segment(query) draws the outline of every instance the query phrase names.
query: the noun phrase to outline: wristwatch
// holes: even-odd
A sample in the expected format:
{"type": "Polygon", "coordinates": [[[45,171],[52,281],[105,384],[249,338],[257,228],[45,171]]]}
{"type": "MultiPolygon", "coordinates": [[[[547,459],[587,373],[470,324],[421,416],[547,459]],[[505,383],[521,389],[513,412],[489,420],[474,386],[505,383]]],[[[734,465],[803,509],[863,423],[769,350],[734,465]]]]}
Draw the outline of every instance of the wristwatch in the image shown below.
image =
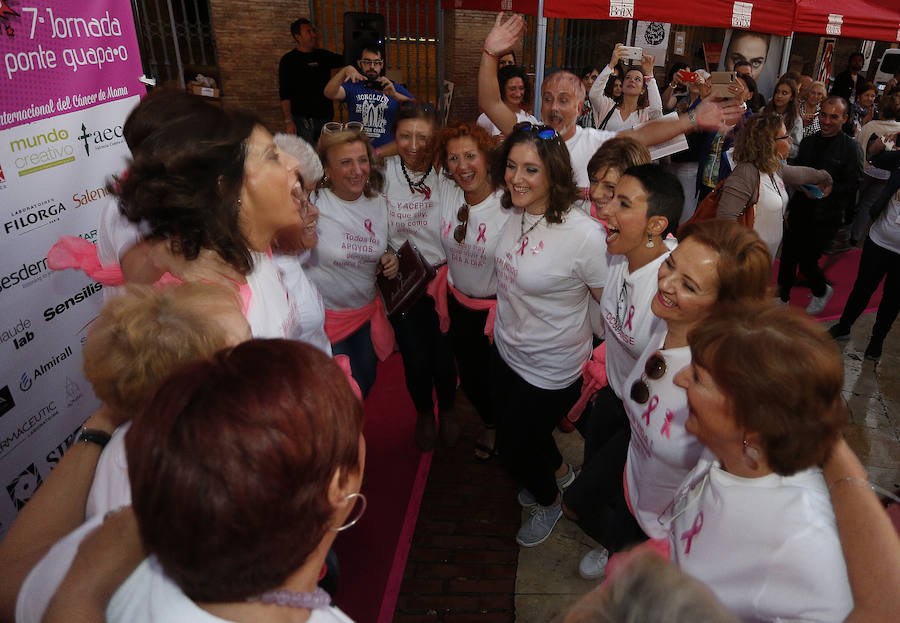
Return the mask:
{"type": "Polygon", "coordinates": [[[110,434],[100,430],[82,427],[81,431],[77,439],[78,442],[87,443],[93,443],[103,448],[107,445],[111,438],[110,434]]]}

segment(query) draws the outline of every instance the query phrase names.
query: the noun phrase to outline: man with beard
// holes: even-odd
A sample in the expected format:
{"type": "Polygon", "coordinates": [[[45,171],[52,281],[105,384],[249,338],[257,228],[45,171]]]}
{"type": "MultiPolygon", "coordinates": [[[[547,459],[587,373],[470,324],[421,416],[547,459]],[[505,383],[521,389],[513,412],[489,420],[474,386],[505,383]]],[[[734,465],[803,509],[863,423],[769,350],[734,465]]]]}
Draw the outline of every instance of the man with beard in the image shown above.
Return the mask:
{"type": "MultiPolygon", "coordinates": [[[[724,120],[734,124],[744,110],[734,97],[723,109],[713,102],[705,102],[692,111],[676,120],[668,119],[651,121],[638,128],[617,132],[578,127],[577,122],[585,96],[585,88],[580,78],[571,72],[559,71],[547,77],[540,86],[542,99],[541,116],[543,123],[556,131],[568,148],[576,185],[586,190],[590,184],[587,168],[588,161],[605,141],[616,136],[629,136],[648,146],[660,144],[678,135],[696,130],[719,130],[724,120]]],[[[524,19],[516,14],[504,21],[502,12],[485,40],[478,77],[478,104],[504,136],[510,136],[517,121],[515,114],[502,102],[496,77],[498,53],[493,51],[511,49],[517,46],[524,31],[524,19]]],[[[588,208],[590,203],[585,202],[583,207],[588,208]]]]}
{"type": "Polygon", "coordinates": [[[324,88],[324,95],[334,101],[347,101],[349,122],[362,122],[365,131],[372,141],[372,145],[377,148],[394,141],[392,127],[400,102],[413,99],[415,97],[400,85],[394,83],[384,75],[384,59],[380,47],[374,43],[366,43],[362,48],[357,62],[358,68],[350,65],[337,72],[324,88]]]}
{"type": "Polygon", "coordinates": [[[862,93],[861,89],[866,81],[864,76],[860,76],[864,62],[864,58],[863,54],[859,52],[855,52],[850,56],[847,69],[836,76],[832,88],[830,95],[844,98],[851,104],[855,103],[858,96],[862,93]]]}

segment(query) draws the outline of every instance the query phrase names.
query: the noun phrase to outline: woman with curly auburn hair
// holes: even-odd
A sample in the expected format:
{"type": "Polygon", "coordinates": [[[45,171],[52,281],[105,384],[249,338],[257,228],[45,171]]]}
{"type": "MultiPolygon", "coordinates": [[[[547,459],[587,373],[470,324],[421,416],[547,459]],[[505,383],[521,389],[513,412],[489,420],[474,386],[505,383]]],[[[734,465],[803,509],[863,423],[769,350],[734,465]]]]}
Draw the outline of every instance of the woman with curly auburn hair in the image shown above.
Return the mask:
{"type": "Polygon", "coordinates": [[[560,488],[574,481],[574,470],[564,462],[551,432],[580,396],[581,368],[590,356],[593,336],[587,306],[592,295],[599,301],[607,279],[606,240],[601,224],[573,205],[578,196],[568,150],[556,131],[546,126],[524,123],[516,125],[496,156],[493,167],[494,179],[503,179],[504,192],[501,201],[504,208],[521,210],[521,216],[509,218],[497,244],[493,259],[497,276],[497,311],[494,335],[496,350],[493,358],[492,389],[498,429],[497,443],[500,457],[508,471],[530,492],[536,502],[533,516],[520,528],[516,541],[526,548],[544,542],[561,516],[560,488]]]}
{"type": "Polygon", "coordinates": [[[792,158],[796,156],[799,149],[799,144],[803,137],[803,122],[801,117],[797,82],[790,78],[782,77],[776,85],[772,98],[760,113],[777,113],[785,124],[786,134],[790,135],[793,141],[789,151],[789,157],[792,158]]]}
{"type": "Polygon", "coordinates": [[[491,339],[493,332],[492,310],[496,310],[497,279],[494,269],[494,255],[500,235],[507,223],[518,214],[513,210],[506,210],[501,207],[502,190],[498,189],[496,179],[490,175],[490,158],[493,140],[486,130],[472,123],[454,122],[438,133],[436,153],[445,174],[453,183],[445,183],[440,200],[441,220],[441,241],[447,258],[449,295],[447,303],[450,320],[450,336],[454,349],[461,386],[484,423],[484,429],[475,442],[475,458],[488,461],[495,455],[496,425],[490,398],[491,339]]]}
{"type": "Polygon", "coordinates": [[[705,583],[722,602],[743,621],[844,621],[854,604],[829,492],[820,465],[827,459],[848,417],[843,398],[844,364],[824,328],[798,309],[746,302],[726,308],[694,327],[687,337],[692,364],[675,374],[675,383],[685,390],[690,411],[684,428],[711,452],[712,457],[702,457],[684,480],[659,522],[667,526],[671,558],[684,572],[705,583]]]}
{"type": "Polygon", "coordinates": [[[325,330],[332,344],[332,352],[349,356],[353,376],[365,397],[374,383],[378,358],[390,354],[394,339],[375,291],[376,271],[381,270],[392,279],[398,272],[397,258],[388,252],[388,207],[386,197],[380,193],[384,185],[384,175],[375,165],[380,162],[360,124],[350,122],[335,129],[325,126],[316,147],[325,172],[314,202],[318,209],[318,245],[311,253],[304,266],[307,275],[322,295],[325,309],[325,330]]]}
{"type": "Polygon", "coordinates": [[[773,113],[761,113],[747,119],[735,140],[734,160],[738,163],[723,185],[721,198],[717,212],[717,217],[735,220],[746,210],[754,209],[754,228],[764,241],[773,257],[777,254],[783,233],[783,225],[788,196],[785,184],[797,187],[806,184],[814,184],[826,191],[831,188],[831,177],[827,171],[783,164],[794,140],[788,133],[780,115],[773,113]]]}

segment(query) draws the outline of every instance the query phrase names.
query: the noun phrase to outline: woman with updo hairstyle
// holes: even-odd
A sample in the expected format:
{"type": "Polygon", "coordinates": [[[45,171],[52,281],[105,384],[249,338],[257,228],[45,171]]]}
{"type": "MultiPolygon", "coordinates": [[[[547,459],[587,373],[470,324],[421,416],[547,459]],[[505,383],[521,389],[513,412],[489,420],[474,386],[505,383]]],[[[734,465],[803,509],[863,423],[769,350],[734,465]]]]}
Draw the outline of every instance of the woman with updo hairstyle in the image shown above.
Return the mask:
{"type": "MultiPolygon", "coordinates": [[[[126,174],[112,190],[119,199],[121,211],[134,223],[142,223],[148,233],[144,238],[167,241],[172,253],[190,262],[209,253],[218,258],[246,281],[250,291],[246,314],[254,335],[264,337],[284,337],[291,333],[295,319],[292,306],[279,274],[269,255],[271,245],[279,229],[299,223],[303,192],[296,160],[276,148],[270,135],[254,116],[238,111],[226,112],[197,98],[190,110],[149,133],[143,140],[126,174]]],[[[161,275],[155,273],[150,282],[156,281],[161,275]]]]}
{"type": "MultiPolygon", "coordinates": [[[[529,121],[533,123],[538,123],[537,119],[528,112],[532,101],[531,85],[524,67],[516,65],[500,67],[497,74],[501,100],[516,116],[517,122],[529,121]]],[[[503,138],[500,131],[491,121],[485,113],[481,113],[475,123],[489,133],[491,137],[503,138]]]]}
{"type": "Polygon", "coordinates": [[[516,213],[501,207],[502,192],[490,172],[492,139],[484,129],[471,123],[455,122],[439,132],[436,153],[447,181],[440,199],[441,221],[441,242],[447,257],[449,294],[447,303],[450,319],[450,334],[459,373],[461,387],[484,423],[484,429],[475,442],[475,457],[481,461],[495,457],[496,425],[490,398],[490,366],[493,331],[493,318],[496,308],[497,279],[494,269],[494,255],[502,231],[516,213]]]}
{"type": "Polygon", "coordinates": [[[777,83],[771,100],[766,105],[761,112],[778,114],[785,125],[787,135],[791,137],[791,144],[788,157],[793,158],[797,155],[800,143],[803,137],[803,123],[800,113],[800,106],[797,83],[793,79],[783,76],[777,83]]]}
{"type": "Polygon", "coordinates": [[[502,207],[521,211],[507,222],[493,254],[497,281],[497,307],[491,380],[499,456],[507,470],[525,488],[519,497],[530,495],[534,512],[518,531],[517,542],[524,547],[536,546],[549,536],[562,514],[560,490],[575,478],[574,468],[564,462],[551,433],[580,397],[582,365],[589,359],[592,346],[592,331],[588,311],[590,297],[599,300],[607,280],[606,245],[602,225],[573,205],[578,196],[568,150],[556,131],[544,125],[518,124],[495,155],[492,169],[493,179],[503,180],[502,207]]]}
{"type": "Polygon", "coordinates": [[[789,194],[784,184],[797,188],[805,184],[820,185],[824,190],[831,186],[832,180],[828,171],[784,164],[793,142],[780,115],[773,113],[761,113],[748,118],[744,123],[735,140],[734,158],[736,165],[722,187],[717,212],[717,217],[735,220],[747,210],[753,209],[754,215],[753,228],[765,242],[771,255],[775,257],[780,246],[784,227],[784,220],[789,194]]]}
{"type": "Polygon", "coordinates": [[[317,148],[324,170],[324,176],[313,200],[318,210],[318,242],[304,265],[305,272],[322,296],[325,310],[325,329],[335,355],[341,354],[349,356],[353,376],[365,397],[374,383],[378,358],[384,359],[392,352],[394,338],[375,289],[376,271],[383,270],[386,276],[395,277],[399,266],[394,255],[388,253],[388,210],[386,198],[380,193],[384,186],[384,176],[377,166],[380,162],[360,124],[351,122],[337,130],[323,129],[317,148]]]}
{"type": "Polygon", "coordinates": [[[854,606],[833,510],[821,468],[848,417],[843,398],[844,372],[843,360],[823,327],[797,309],[745,302],[725,309],[693,328],[688,337],[693,363],[678,373],[675,382],[686,390],[690,413],[685,426],[716,458],[702,458],[685,480],[660,522],[668,523],[671,558],[685,572],[708,585],[719,599],[742,620],[798,620],[843,621],[854,606]]]}

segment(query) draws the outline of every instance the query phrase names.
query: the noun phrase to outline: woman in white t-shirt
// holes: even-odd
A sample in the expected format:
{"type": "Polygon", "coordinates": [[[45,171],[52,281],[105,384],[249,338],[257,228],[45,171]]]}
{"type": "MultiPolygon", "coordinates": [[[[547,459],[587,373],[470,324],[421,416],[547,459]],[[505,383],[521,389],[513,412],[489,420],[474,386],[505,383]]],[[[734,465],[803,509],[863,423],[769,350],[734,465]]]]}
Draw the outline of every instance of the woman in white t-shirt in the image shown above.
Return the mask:
{"type": "Polygon", "coordinates": [[[722,187],[722,194],[717,210],[717,217],[735,220],[747,210],[752,209],[754,214],[753,227],[766,244],[771,255],[775,258],[781,243],[784,227],[784,217],[789,196],[785,184],[796,188],[805,184],[818,185],[827,192],[832,183],[830,174],[824,170],[785,164],[793,139],[788,133],[780,115],[773,113],[761,113],[748,118],[744,123],[735,140],[734,159],[737,163],[722,187]]]}
{"type": "Polygon", "coordinates": [[[486,426],[475,443],[475,457],[480,460],[488,460],[495,455],[496,425],[490,398],[490,365],[497,285],[494,269],[494,254],[501,233],[509,220],[516,216],[516,211],[503,209],[501,205],[502,193],[491,176],[489,159],[493,141],[483,128],[469,123],[455,122],[440,132],[436,152],[446,176],[441,197],[441,241],[447,257],[449,294],[447,304],[450,320],[450,334],[458,367],[461,387],[486,426]]]}
{"type": "MultiPolygon", "coordinates": [[[[279,229],[300,223],[300,209],[304,201],[297,160],[276,148],[271,136],[254,116],[238,111],[227,112],[198,99],[191,110],[162,125],[147,137],[135,155],[127,174],[115,187],[121,210],[132,222],[145,224],[151,239],[137,246],[153,247],[160,240],[171,253],[184,259],[187,266],[205,254],[214,255],[249,286],[249,300],[245,299],[247,318],[255,337],[285,337],[291,334],[296,319],[290,299],[270,255],[270,247],[279,229]]],[[[164,270],[148,263],[139,267],[142,274],[134,281],[153,283],[163,275],[164,270]]]]}
{"type": "MultiPolygon", "coordinates": [[[[497,76],[501,99],[506,106],[515,114],[518,122],[528,121],[538,124],[538,120],[526,110],[532,100],[531,87],[529,79],[524,67],[515,65],[501,67],[498,71],[497,76]]],[[[481,113],[477,120],[477,125],[487,131],[491,137],[498,137],[502,140],[502,133],[491,121],[485,113],[481,113]]]]}
{"type": "Polygon", "coordinates": [[[562,514],[559,487],[574,480],[574,470],[564,462],[551,432],[576,401],[580,393],[582,365],[587,361],[593,344],[587,304],[592,295],[599,300],[607,279],[605,234],[597,221],[572,205],[578,198],[567,147],[552,128],[528,123],[517,125],[496,156],[493,166],[494,179],[504,179],[503,207],[522,209],[521,217],[508,220],[497,245],[494,257],[497,280],[497,313],[494,333],[496,352],[493,358],[492,386],[498,431],[498,450],[505,467],[535,497],[534,515],[520,528],[516,542],[525,547],[535,546],[547,538],[562,514]]]}
{"type": "MultiPolygon", "coordinates": [[[[429,286],[440,289],[445,281],[446,259],[440,237],[440,199],[447,182],[434,166],[433,146],[436,121],[432,105],[413,100],[400,105],[393,130],[399,155],[388,157],[385,163],[385,193],[389,210],[389,247],[397,252],[406,241],[415,246],[427,262],[437,269],[437,275],[429,286]]],[[[424,293],[407,311],[391,314],[390,319],[403,361],[405,383],[417,413],[414,437],[417,445],[423,452],[433,449],[437,434],[433,394],[436,398],[441,439],[447,446],[454,446],[459,436],[459,426],[453,416],[457,378],[451,343],[447,335],[448,323],[439,317],[435,297],[424,293]]]]}
{"type": "Polygon", "coordinates": [[[585,556],[580,567],[582,574],[600,577],[610,550],[615,551],[646,537],[661,538],[666,531],[657,520],[686,474],[695,466],[703,446],[683,428],[688,412],[684,391],[673,383],[674,374],[691,362],[686,335],[705,320],[722,303],[766,300],[772,258],[757,233],[737,223],[715,219],[686,226],[679,231],[679,244],[659,266],[656,292],[651,301],[651,313],[663,321],[663,330],[654,334],[632,369],[623,380],[623,401],[630,429],[624,474],[624,498],[597,503],[609,509],[607,525],[596,525],[602,546],[585,556]]]}
{"type": "Polygon", "coordinates": [[[393,278],[397,271],[397,258],[386,252],[388,244],[388,212],[386,200],[380,193],[384,182],[383,174],[373,165],[376,157],[368,138],[358,123],[335,131],[323,130],[317,149],[324,168],[325,175],[315,196],[315,203],[318,209],[318,242],[303,266],[307,275],[317,288],[323,299],[325,310],[325,330],[332,344],[332,352],[349,356],[353,376],[365,397],[374,383],[378,359],[387,357],[393,348],[393,338],[375,289],[376,271],[381,270],[393,278]]]}
{"type": "Polygon", "coordinates": [[[606,95],[606,87],[609,80],[617,78],[616,66],[624,60],[623,44],[617,43],[613,51],[610,62],[603,70],[590,89],[589,95],[595,118],[595,125],[598,129],[611,131],[628,130],[639,124],[662,116],[662,100],[653,73],[653,56],[643,54],[640,65],[633,64],[625,69],[621,95],[617,100],[606,95]]]}
{"type": "Polygon", "coordinates": [[[688,336],[692,365],[677,372],[667,367],[666,374],[675,374],[675,383],[686,392],[690,411],[683,427],[711,452],[691,471],[659,519],[666,527],[671,559],[685,572],[706,584],[726,606],[743,621],[844,621],[854,605],[832,505],[820,465],[826,460],[848,418],[843,396],[844,370],[843,359],[822,327],[798,310],[763,302],[745,303],[727,308],[695,327],[688,336]]]}
{"type": "MultiPolygon", "coordinates": [[[[88,582],[105,587],[98,595],[109,595],[108,605],[92,602],[94,620],[135,623],[161,621],[176,623],[303,620],[312,623],[352,623],[331,601],[331,595],[316,586],[328,549],[339,532],[357,523],[366,505],[360,489],[365,458],[361,406],[338,365],[316,348],[294,340],[252,340],[181,368],[160,384],[154,399],[125,436],[136,526],[121,525],[119,539],[87,574],[110,574],[88,582]],[[147,554],[143,563],[133,558],[142,545],[147,554]],[[331,431],[326,436],[309,431],[331,431]]],[[[57,543],[28,576],[17,599],[16,620],[37,623],[47,611],[49,596],[61,581],[64,592],[84,566],[81,559],[72,564],[82,539],[104,519],[101,514],[57,543]]]]}

